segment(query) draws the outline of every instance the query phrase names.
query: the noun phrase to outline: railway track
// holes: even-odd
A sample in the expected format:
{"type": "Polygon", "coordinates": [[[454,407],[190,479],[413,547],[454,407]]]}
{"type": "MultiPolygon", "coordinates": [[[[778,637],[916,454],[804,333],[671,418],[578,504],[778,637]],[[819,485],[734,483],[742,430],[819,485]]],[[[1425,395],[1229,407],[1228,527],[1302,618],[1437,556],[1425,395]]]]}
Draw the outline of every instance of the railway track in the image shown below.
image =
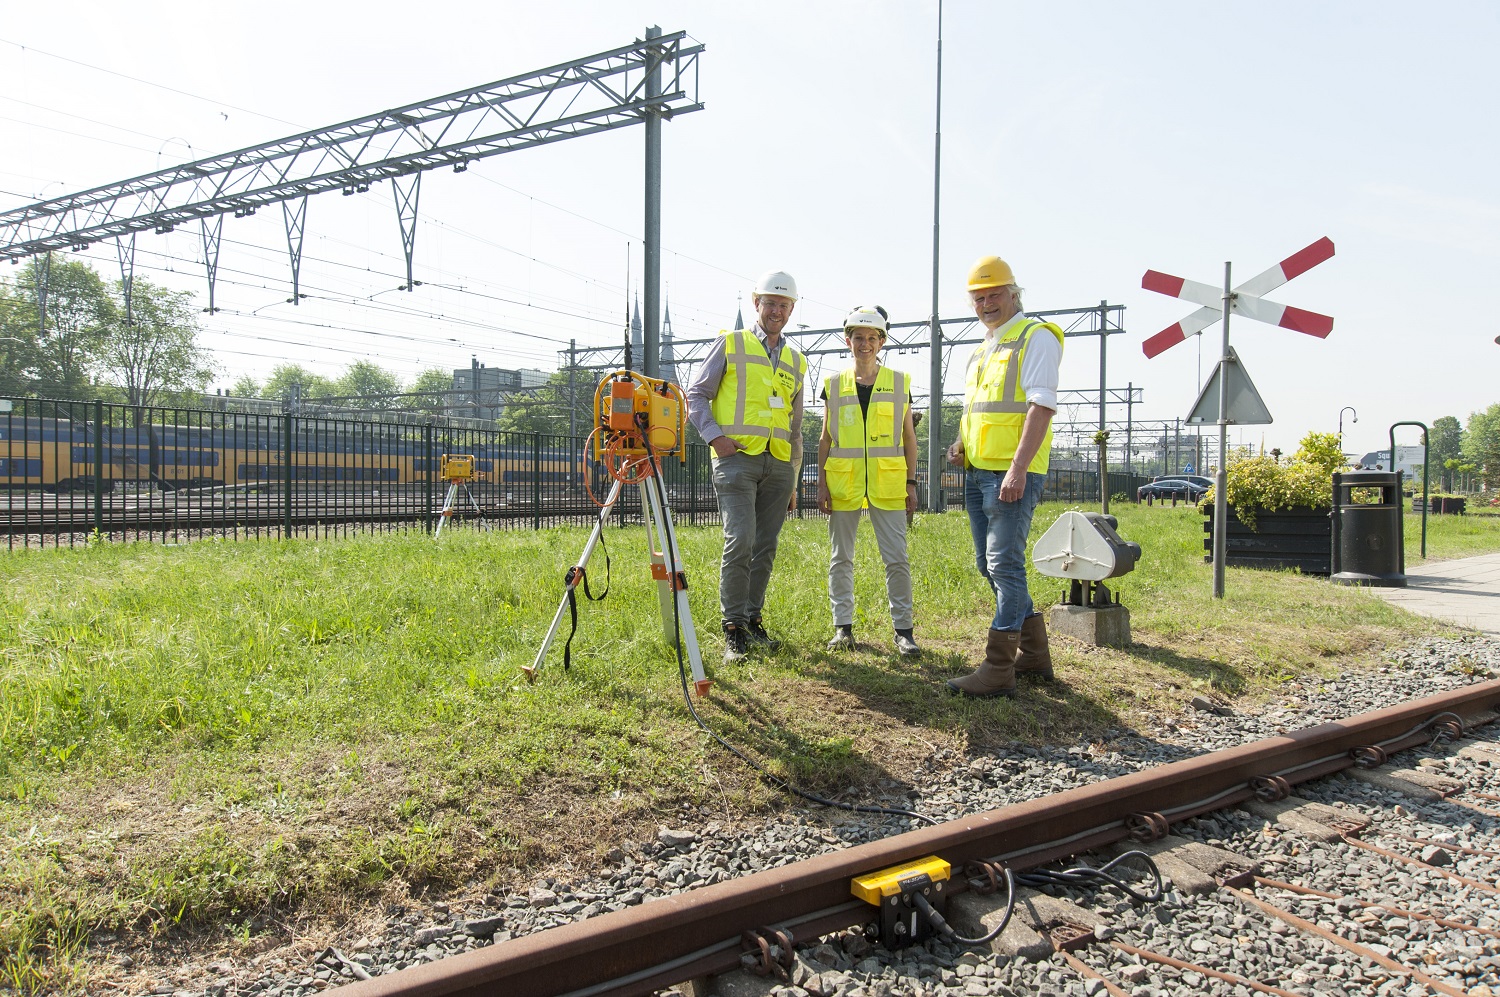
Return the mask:
{"type": "MultiPolygon", "coordinates": [[[[345,986],[341,997],[420,995],[631,995],[657,992],[874,997],[896,994],[1215,994],[1500,994],[1500,745],[1472,735],[1500,709],[1500,679],[1073,789],[683,892],[345,986]],[[942,936],[890,950],[871,942],[881,910],[850,895],[854,878],[936,855],[953,866],[945,884],[946,918],[959,935],[978,936],[999,926],[1007,909],[1004,869],[1019,875],[1080,856],[1093,866],[1136,847],[1151,854],[1170,884],[1159,900],[1139,905],[1113,887],[1071,885],[1021,893],[1003,933],[983,946],[963,947],[942,936]]],[[[329,981],[368,975],[357,962],[330,948],[320,960],[329,981]]]]}

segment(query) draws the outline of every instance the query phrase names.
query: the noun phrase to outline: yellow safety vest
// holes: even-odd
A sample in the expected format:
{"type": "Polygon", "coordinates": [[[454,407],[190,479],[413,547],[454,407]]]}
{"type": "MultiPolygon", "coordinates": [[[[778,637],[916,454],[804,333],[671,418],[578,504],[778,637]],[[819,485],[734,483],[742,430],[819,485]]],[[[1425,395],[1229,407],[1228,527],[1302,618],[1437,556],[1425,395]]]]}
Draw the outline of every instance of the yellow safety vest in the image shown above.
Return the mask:
{"type": "MultiPolygon", "coordinates": [[[[1029,319],[1016,323],[1000,340],[981,344],[970,357],[966,378],[965,407],[960,426],[960,435],[969,465],[988,470],[1008,470],[1017,449],[1029,404],[1019,380],[1028,338],[1039,329],[1056,336],[1061,345],[1064,338],[1062,330],[1055,324],[1029,319]]],[[[1049,464],[1052,433],[1050,423],[1047,432],[1027,472],[1046,474],[1049,464]]]]}
{"type": "Polygon", "coordinates": [[[802,392],[807,368],[806,358],[783,338],[776,361],[771,359],[759,338],[750,329],[725,332],[725,372],[711,406],[712,416],[726,435],[737,442],[747,454],[756,455],[768,450],[777,459],[790,461],[792,452],[791,425],[793,402],[802,392]]]}
{"type": "Polygon", "coordinates": [[[853,368],[825,379],[825,424],[831,443],[824,469],[824,479],[830,491],[832,509],[839,511],[859,510],[867,504],[885,510],[905,509],[908,473],[903,442],[903,429],[909,402],[909,375],[880,366],[870,395],[867,412],[861,412],[853,368]]]}

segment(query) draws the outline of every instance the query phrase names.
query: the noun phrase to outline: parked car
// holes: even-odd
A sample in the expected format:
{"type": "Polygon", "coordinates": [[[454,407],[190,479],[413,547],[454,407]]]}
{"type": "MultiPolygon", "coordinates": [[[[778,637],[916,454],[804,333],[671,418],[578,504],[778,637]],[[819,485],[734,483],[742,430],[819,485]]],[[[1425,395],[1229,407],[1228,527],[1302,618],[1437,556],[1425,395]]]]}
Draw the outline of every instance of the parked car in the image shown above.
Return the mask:
{"type": "Polygon", "coordinates": [[[1170,499],[1175,498],[1191,502],[1199,501],[1208,487],[1185,479],[1165,479],[1151,482],[1139,487],[1137,493],[1138,500],[1143,502],[1149,499],[1170,499]]]}
{"type": "Polygon", "coordinates": [[[1160,482],[1174,480],[1186,481],[1196,484],[1205,491],[1212,487],[1214,483],[1213,479],[1205,476],[1192,474],[1162,474],[1154,477],[1152,482],[1160,482]]]}

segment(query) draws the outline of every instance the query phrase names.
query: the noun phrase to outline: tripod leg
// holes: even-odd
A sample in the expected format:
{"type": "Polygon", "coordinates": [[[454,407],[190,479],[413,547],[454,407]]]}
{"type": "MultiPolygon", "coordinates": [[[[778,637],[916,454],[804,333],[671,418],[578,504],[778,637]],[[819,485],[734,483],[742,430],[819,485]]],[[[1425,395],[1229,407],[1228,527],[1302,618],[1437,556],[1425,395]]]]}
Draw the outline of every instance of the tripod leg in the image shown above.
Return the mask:
{"type": "Polygon", "coordinates": [[[434,535],[435,539],[440,537],[443,527],[452,515],[458,486],[457,482],[450,482],[449,486],[434,535]]]}
{"type": "MultiPolygon", "coordinates": [[[[564,594],[541,646],[531,666],[522,668],[529,681],[533,681],[551,644],[555,637],[567,609],[569,593],[578,585],[577,578],[566,585],[564,594]]],[[[586,567],[594,548],[600,539],[606,520],[622,490],[622,483],[616,479],[603,506],[600,510],[594,527],[576,566],[586,567]]]]}
{"type": "Polygon", "coordinates": [[[665,542],[661,529],[661,515],[659,507],[659,499],[654,487],[655,478],[639,482],[641,506],[646,526],[651,575],[657,582],[657,591],[662,621],[664,638],[669,644],[676,638],[673,616],[673,586],[668,574],[667,560],[664,552],[665,542]]]}
{"type": "Polygon", "coordinates": [[[473,495],[469,485],[465,483],[464,488],[465,494],[469,501],[469,504],[473,509],[477,517],[479,524],[485,525],[486,523],[482,508],[473,495]]]}
{"type": "Polygon", "coordinates": [[[669,645],[675,641],[673,610],[675,601],[676,621],[681,626],[683,647],[687,656],[698,696],[706,695],[712,683],[706,677],[687,595],[686,575],[671,518],[670,506],[660,477],[651,481],[656,486],[647,488],[643,500],[649,500],[650,521],[656,537],[661,540],[661,552],[653,543],[652,552],[653,572],[659,580],[659,590],[662,606],[664,628],[669,645]],[[670,575],[670,565],[676,565],[676,577],[670,575]],[[660,574],[656,574],[658,562],[662,565],[660,574]]]}

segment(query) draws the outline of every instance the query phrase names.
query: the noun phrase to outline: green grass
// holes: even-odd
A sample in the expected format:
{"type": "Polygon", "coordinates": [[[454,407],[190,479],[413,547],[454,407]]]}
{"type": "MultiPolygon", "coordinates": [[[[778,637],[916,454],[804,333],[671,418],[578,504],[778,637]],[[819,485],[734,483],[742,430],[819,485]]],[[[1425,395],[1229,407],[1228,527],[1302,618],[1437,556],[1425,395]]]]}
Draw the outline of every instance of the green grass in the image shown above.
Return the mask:
{"type": "MultiPolygon", "coordinates": [[[[562,634],[533,685],[524,676],[558,604],[564,570],[582,551],[584,530],[529,533],[402,534],[323,541],[115,545],[11,554],[0,559],[0,988],[87,990],[90,939],[107,930],[131,939],[169,933],[230,943],[267,931],[288,913],[311,916],[390,889],[495,887],[566,858],[579,864],[694,807],[732,818],[784,802],[696,728],[682,700],[676,666],[662,632],[641,529],[607,530],[612,576],[606,602],[581,602],[572,669],[562,669],[562,634]]],[[[918,516],[910,536],[922,658],[907,662],[893,655],[878,552],[864,526],[856,571],[858,653],[828,654],[827,525],[812,519],[787,524],[765,616],[787,646],[734,667],[718,666],[717,527],[681,530],[694,617],[716,685],[698,707],[714,730],[781,773],[821,793],[907,780],[936,747],[963,748],[1013,739],[1076,741],[1122,725],[1149,729],[1197,692],[1250,701],[1276,695],[1291,677],[1371,663],[1386,643],[1441,629],[1361,591],[1287,573],[1229,570],[1227,600],[1214,600],[1196,511],[1118,507],[1122,534],[1146,550],[1140,568],[1116,581],[1137,643],[1120,650],[1054,642],[1061,684],[1027,688],[1015,702],[972,702],[945,695],[943,679],[966,672],[981,653],[992,605],[974,567],[963,516],[918,516]]],[[[1500,519],[1431,517],[1429,554],[1440,558],[1500,549],[1500,519]]],[[[1031,590],[1042,607],[1057,601],[1063,583],[1034,576],[1031,590]]],[[[1065,508],[1052,503],[1038,511],[1034,538],[1065,508]]],[[[605,578],[600,552],[590,567],[596,592],[605,578]]],[[[1408,519],[1408,564],[1418,562],[1408,519]]]]}

